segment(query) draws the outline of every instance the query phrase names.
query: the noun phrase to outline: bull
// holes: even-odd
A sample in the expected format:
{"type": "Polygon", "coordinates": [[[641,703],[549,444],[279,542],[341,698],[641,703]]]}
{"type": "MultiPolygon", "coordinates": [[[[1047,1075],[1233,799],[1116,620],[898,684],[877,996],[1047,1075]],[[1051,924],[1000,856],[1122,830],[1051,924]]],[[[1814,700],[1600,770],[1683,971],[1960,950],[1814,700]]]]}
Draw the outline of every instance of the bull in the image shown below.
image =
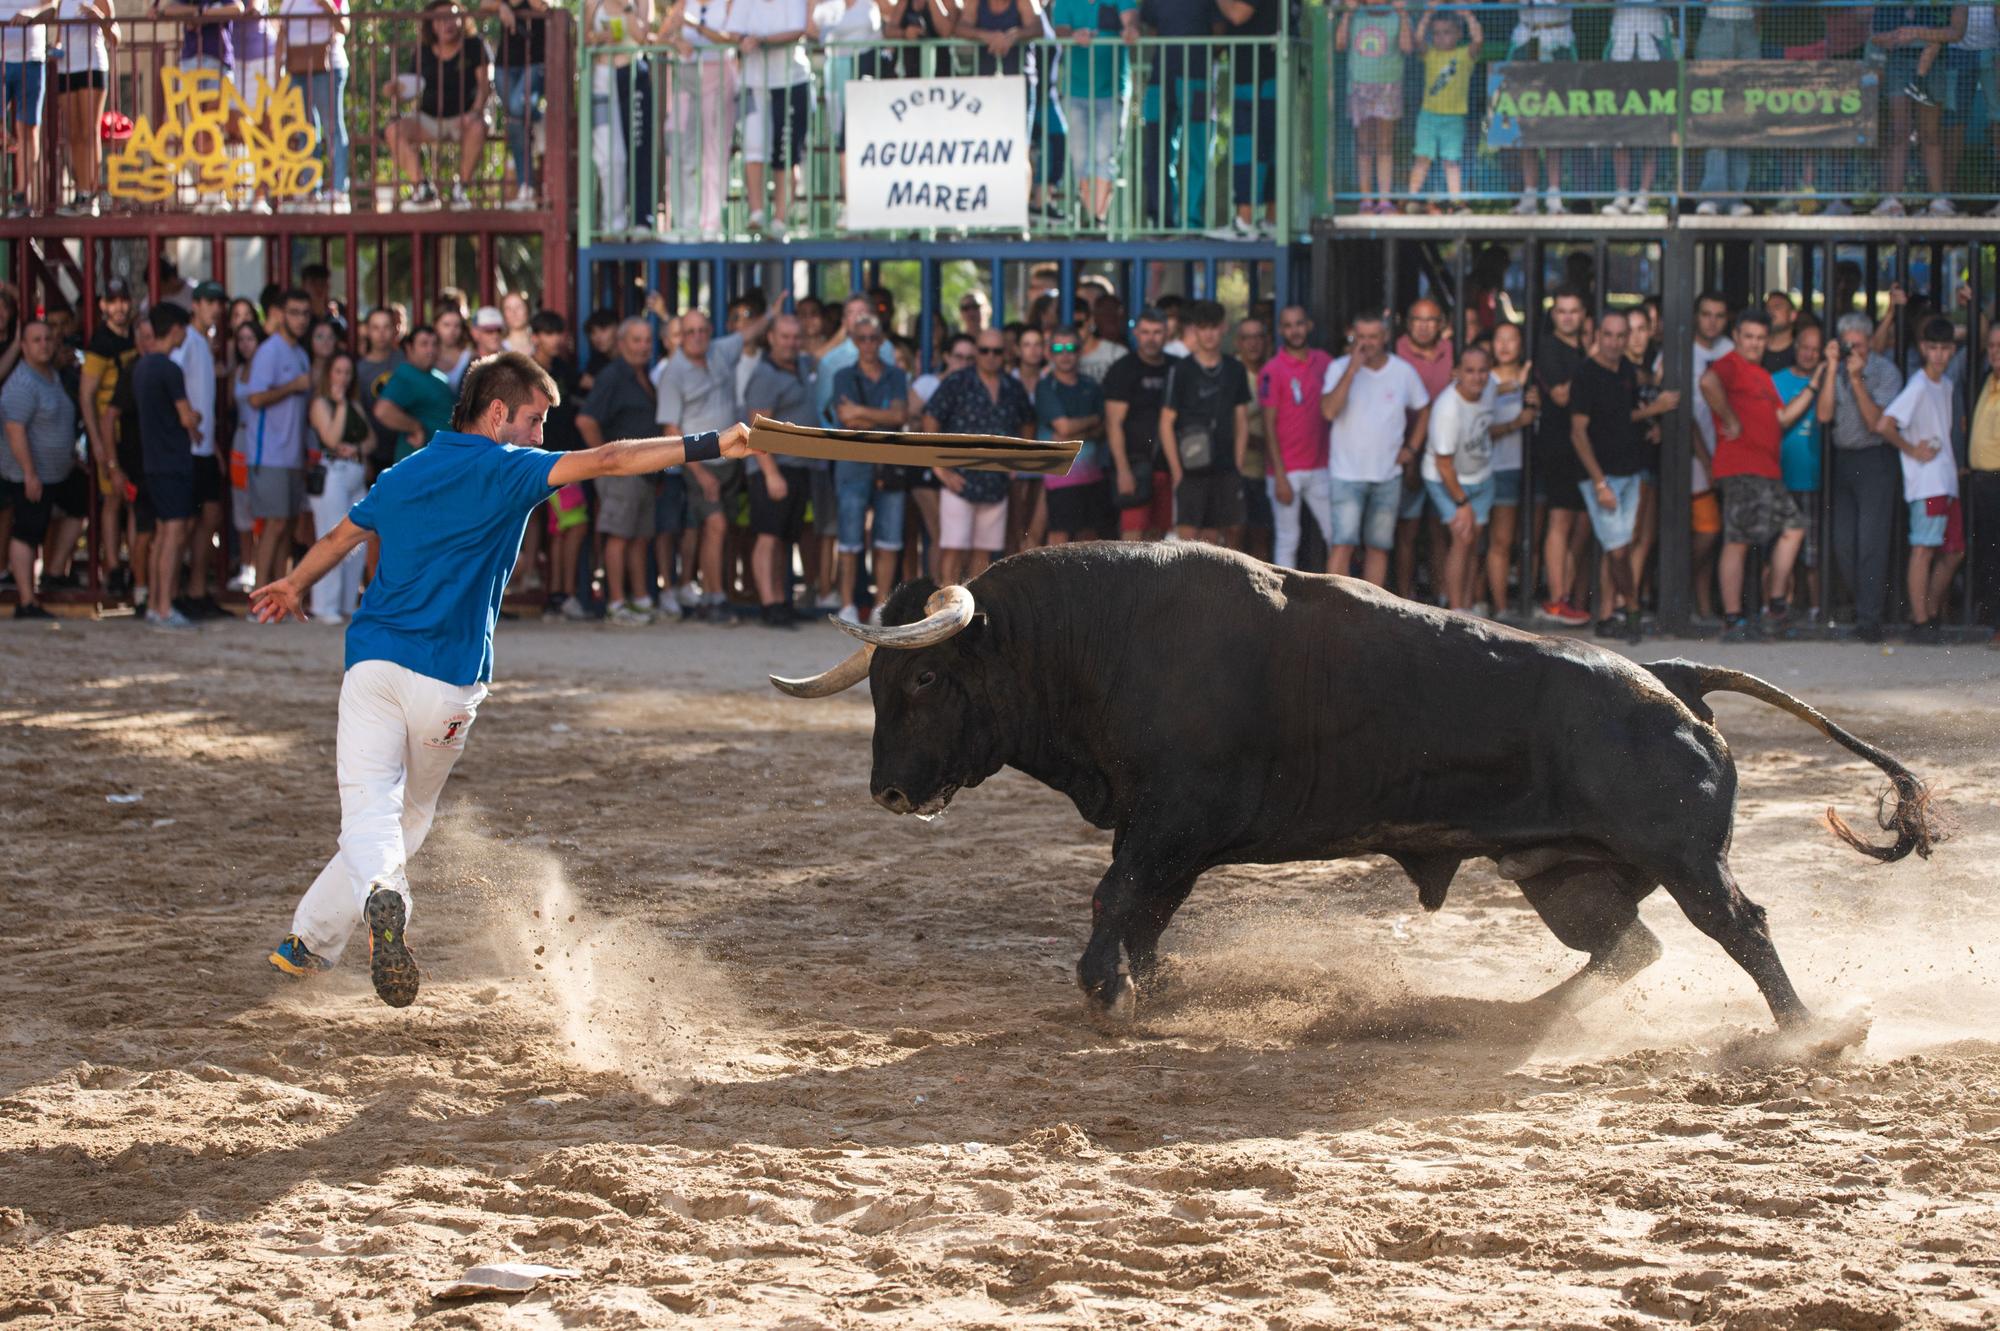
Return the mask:
{"type": "Polygon", "coordinates": [[[1589,959],[1538,1001],[1572,1011],[1631,979],[1660,956],[1658,939],[1638,917],[1639,903],[1658,886],[1753,979],[1782,1029],[1811,1020],[1780,961],[1761,908],[1743,894],[1729,866],[1737,771],[1705,695],[1738,692],[1782,709],[1885,772],[1894,789],[1879,813],[1894,842],[1871,845],[1828,809],[1829,826],[1849,845],[1883,863],[1932,852],[1927,787],[1899,762],[1774,685],[1742,672],[1677,660],[1642,665],[1590,643],[1532,633],[1402,600],[1355,579],[1292,572],[1206,545],[1087,543],[1027,552],[995,564],[966,586],[903,585],[885,604],[881,626],[840,624],[862,647],[822,676],[771,681],[793,697],[825,697],[868,679],[875,711],[870,792],[894,814],[938,814],[957,794],[1010,765],[1068,797],[1087,822],[1115,832],[1112,861],[1092,896],[1093,928],[1077,972],[1090,1004],[1123,1016],[1157,966],[1161,936],[1200,876],[1213,867],[1385,855],[1406,871],[1425,910],[1438,910],[1463,862],[1484,856],[1520,890],[1558,940],[1589,959]]]}

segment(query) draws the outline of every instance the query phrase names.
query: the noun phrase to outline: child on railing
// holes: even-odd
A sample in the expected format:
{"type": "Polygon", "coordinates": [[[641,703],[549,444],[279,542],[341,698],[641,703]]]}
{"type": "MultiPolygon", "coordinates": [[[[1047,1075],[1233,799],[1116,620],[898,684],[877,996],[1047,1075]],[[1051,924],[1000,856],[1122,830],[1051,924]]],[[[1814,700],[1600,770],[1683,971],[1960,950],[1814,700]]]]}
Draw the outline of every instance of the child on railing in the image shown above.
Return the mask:
{"type": "Polygon", "coordinates": [[[1420,24],[1424,40],[1423,62],[1424,74],[1423,99],[1418,117],[1406,212],[1444,212],[1435,200],[1421,206],[1415,197],[1423,191],[1432,161],[1440,161],[1452,212],[1462,211],[1462,162],[1469,111],[1470,84],[1485,34],[1475,14],[1469,9],[1459,12],[1439,12],[1439,0],[1428,0],[1420,24]]]}
{"type": "Polygon", "coordinates": [[[1335,33],[1335,51],[1347,53],[1348,111],[1355,133],[1355,153],[1362,214],[1392,213],[1395,209],[1388,196],[1393,192],[1394,130],[1400,117],[1404,58],[1413,52],[1414,40],[1404,0],[1392,0],[1391,8],[1361,8],[1356,0],[1344,0],[1335,33]]]}

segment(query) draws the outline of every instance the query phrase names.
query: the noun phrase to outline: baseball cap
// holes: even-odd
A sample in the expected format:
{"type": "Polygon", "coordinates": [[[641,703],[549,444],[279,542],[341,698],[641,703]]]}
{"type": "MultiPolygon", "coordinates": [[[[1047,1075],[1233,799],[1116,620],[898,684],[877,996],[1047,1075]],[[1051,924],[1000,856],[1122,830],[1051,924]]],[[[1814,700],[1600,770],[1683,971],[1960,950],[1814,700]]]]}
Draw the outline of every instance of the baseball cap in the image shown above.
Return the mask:
{"type": "Polygon", "coordinates": [[[133,297],[130,287],[125,279],[118,277],[113,277],[104,284],[99,298],[106,301],[121,299],[129,300],[133,297]]]}
{"type": "Polygon", "coordinates": [[[228,301],[228,292],[219,282],[208,280],[197,284],[192,293],[192,299],[201,300],[228,301]]]}
{"type": "Polygon", "coordinates": [[[474,327],[493,329],[504,329],[506,325],[503,315],[496,307],[488,306],[482,306],[476,312],[473,321],[474,327]]]}

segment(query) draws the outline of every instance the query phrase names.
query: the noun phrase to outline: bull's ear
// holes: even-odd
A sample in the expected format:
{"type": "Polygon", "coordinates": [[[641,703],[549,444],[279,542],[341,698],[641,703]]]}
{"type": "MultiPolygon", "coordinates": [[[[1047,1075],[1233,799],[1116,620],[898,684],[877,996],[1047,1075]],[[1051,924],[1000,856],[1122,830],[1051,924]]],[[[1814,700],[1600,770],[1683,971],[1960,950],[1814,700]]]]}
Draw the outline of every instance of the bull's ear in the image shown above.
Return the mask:
{"type": "Polygon", "coordinates": [[[882,623],[888,627],[900,627],[919,622],[926,617],[927,601],[938,590],[937,583],[926,577],[901,584],[887,599],[883,606],[882,623]]]}

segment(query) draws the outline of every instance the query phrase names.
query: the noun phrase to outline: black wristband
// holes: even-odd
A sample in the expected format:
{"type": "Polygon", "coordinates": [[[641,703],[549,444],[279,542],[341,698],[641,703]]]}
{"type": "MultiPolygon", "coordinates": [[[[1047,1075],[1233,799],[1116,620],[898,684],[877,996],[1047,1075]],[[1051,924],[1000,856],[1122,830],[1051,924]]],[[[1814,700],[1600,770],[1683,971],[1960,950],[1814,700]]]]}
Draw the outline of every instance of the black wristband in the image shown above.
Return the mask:
{"type": "Polygon", "coordinates": [[[685,461],[692,463],[718,460],[721,456],[719,432],[708,431],[684,437],[683,441],[685,461]]]}

